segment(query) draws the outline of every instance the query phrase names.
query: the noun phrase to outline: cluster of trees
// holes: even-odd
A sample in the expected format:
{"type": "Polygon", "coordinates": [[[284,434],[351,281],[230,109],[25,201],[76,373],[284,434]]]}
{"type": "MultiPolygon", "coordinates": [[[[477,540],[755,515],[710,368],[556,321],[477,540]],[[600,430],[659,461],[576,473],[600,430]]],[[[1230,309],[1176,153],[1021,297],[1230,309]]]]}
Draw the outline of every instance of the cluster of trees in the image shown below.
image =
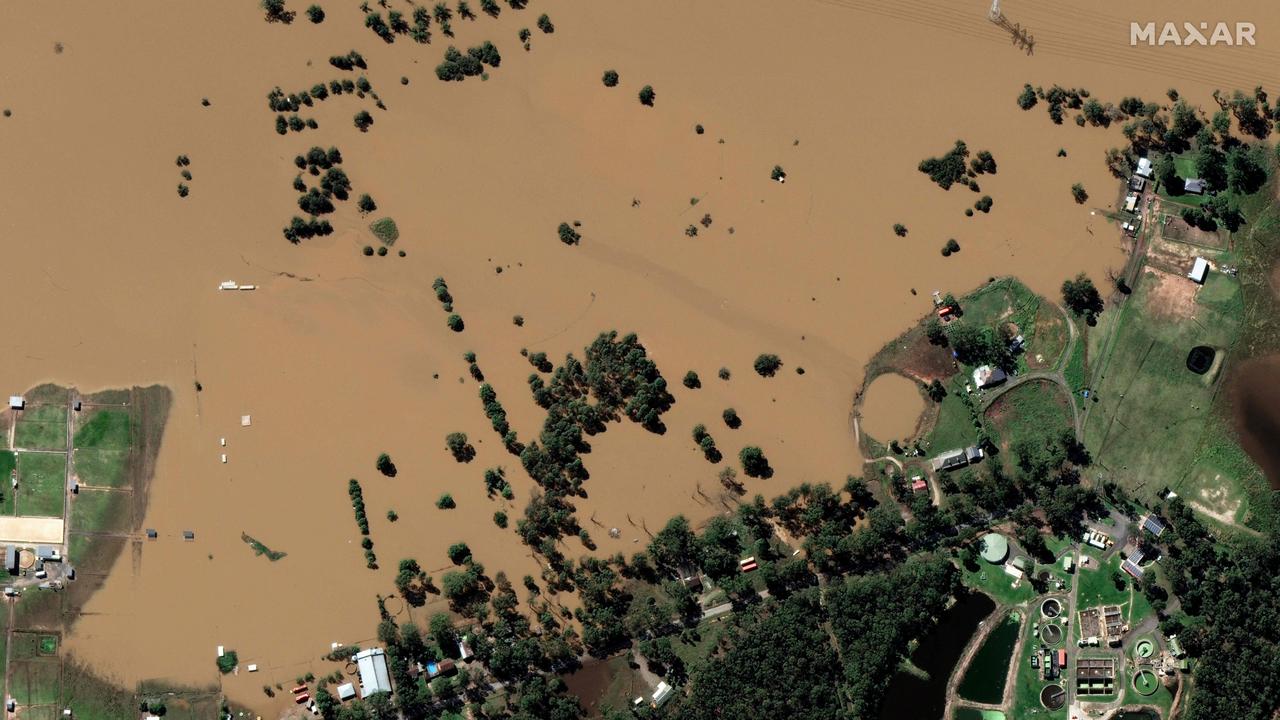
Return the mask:
{"type": "Polygon", "coordinates": [[[365,505],[362,494],[362,489],[358,481],[350,478],[348,489],[356,521],[363,537],[361,543],[364,550],[367,567],[371,569],[377,569],[376,557],[373,551],[373,544],[369,536],[369,528],[365,505]]]}
{"type": "Polygon", "coordinates": [[[665,429],[660,418],[675,400],[668,391],[666,382],[634,333],[619,338],[616,330],[601,334],[585,351],[585,364],[570,354],[554,372],[548,384],[538,374],[531,374],[528,381],[536,404],[549,411],[538,440],[529,443],[520,454],[523,467],[546,493],[533,496],[516,528],[526,544],[544,554],[553,565],[558,565],[561,557],[554,540],[580,530],[566,497],[580,492],[581,484],[589,475],[579,455],[591,449],[584,436],[603,432],[607,424],[624,416],[657,433],[665,429]]]}
{"type": "Polygon", "coordinates": [[[941,250],[941,253],[944,257],[948,257],[954,253],[959,252],[960,247],[957,241],[953,237],[946,242],[941,250]]]}
{"type": "Polygon", "coordinates": [[[692,370],[688,370],[682,380],[682,384],[688,389],[696,389],[701,388],[702,385],[699,377],[696,371],[692,370]]]}
{"type": "MultiPolygon", "coordinates": [[[[1218,543],[1180,498],[1173,498],[1163,510],[1171,525],[1158,541],[1167,559],[1162,565],[1181,604],[1180,614],[1163,619],[1161,629],[1166,633],[1177,633],[1188,653],[1197,658],[1194,692],[1190,693],[1186,711],[1191,720],[1229,716],[1257,720],[1274,717],[1280,707],[1280,697],[1257,682],[1257,668],[1275,666],[1280,660],[1280,596],[1274,590],[1274,579],[1280,575],[1280,549],[1272,539],[1218,543]]],[[[1158,544],[1148,536],[1146,541],[1158,544]]]]}
{"type": "Polygon", "coordinates": [[[381,453],[377,458],[375,465],[377,470],[385,476],[390,477],[396,477],[398,470],[387,453],[381,453]]]}
{"type": "Polygon", "coordinates": [[[400,561],[395,581],[395,586],[400,594],[411,607],[422,607],[426,602],[428,592],[435,592],[431,577],[421,568],[415,559],[409,558],[400,561]]]}
{"type": "Polygon", "coordinates": [[[345,55],[337,55],[329,57],[329,63],[336,68],[343,70],[350,71],[354,68],[367,69],[367,63],[361,54],[354,49],[345,55]]]}
{"type": "Polygon", "coordinates": [[[695,443],[703,453],[705,458],[713,464],[721,462],[722,455],[716,446],[714,439],[709,433],[704,424],[696,424],[692,431],[692,436],[695,443]]]}
{"type": "Polygon", "coordinates": [[[460,432],[451,432],[446,437],[446,447],[457,462],[463,463],[467,463],[474,459],[476,452],[473,446],[469,443],[466,433],[460,432]]]}
{"type": "Polygon", "coordinates": [[[288,24],[292,22],[295,17],[295,13],[287,10],[284,0],[261,0],[260,4],[265,13],[266,20],[269,22],[277,22],[288,24]]]}
{"type": "Polygon", "coordinates": [[[487,494],[491,497],[496,493],[509,500],[514,498],[513,491],[505,476],[505,469],[501,467],[491,468],[485,470],[483,476],[487,494]]]}
{"type": "Polygon", "coordinates": [[[1002,327],[998,329],[979,325],[962,319],[951,323],[945,329],[946,344],[951,346],[960,362],[969,365],[991,365],[1008,370],[1012,368],[1015,362],[1013,354],[1009,349],[1009,340],[1006,329],[1002,327]]]}
{"type": "Polygon", "coordinates": [[[548,15],[544,13],[539,16],[536,22],[536,25],[540,30],[546,34],[554,33],[555,29],[548,15]]]}
{"type": "Polygon", "coordinates": [[[641,104],[647,106],[652,107],[656,99],[656,93],[651,85],[644,85],[638,93],[638,97],[641,104]]]}
{"type": "Polygon", "coordinates": [[[562,222],[558,227],[558,235],[561,242],[567,245],[576,245],[580,243],[581,234],[574,228],[579,224],[575,222],[572,226],[569,222],[562,222]]]}
{"type": "Polygon", "coordinates": [[[481,385],[479,392],[486,416],[491,422],[493,429],[501,437],[505,447],[511,454],[519,456],[525,447],[520,443],[516,432],[511,429],[504,409],[491,385],[486,383],[481,385]]]}
{"type": "Polygon", "coordinates": [[[986,150],[980,151],[966,169],[964,161],[969,159],[969,147],[961,140],[957,140],[954,147],[939,158],[928,158],[921,161],[918,169],[944,190],[951,190],[952,184],[959,183],[969,187],[973,192],[978,192],[978,183],[972,180],[981,173],[996,173],[996,159],[986,150]]]}
{"type": "Polygon", "coordinates": [[[436,67],[436,76],[443,81],[460,81],[470,76],[477,76],[483,74],[485,65],[496,68],[501,64],[501,55],[491,41],[486,41],[479,46],[469,48],[465,55],[451,45],[445,52],[443,62],[436,67]]]}
{"type": "Polygon", "coordinates": [[[1102,312],[1104,304],[1099,292],[1088,277],[1081,273],[1074,278],[1064,281],[1062,288],[1063,303],[1077,316],[1084,316],[1090,325],[1094,324],[1096,315],[1102,312]]]}
{"type": "Polygon", "coordinates": [[[299,169],[320,177],[319,188],[308,188],[300,175],[294,178],[293,186],[300,194],[298,201],[299,208],[312,217],[308,220],[295,216],[281,232],[290,243],[297,244],[302,240],[317,236],[325,236],[332,233],[332,227],[328,221],[316,217],[334,211],[333,199],[344,200],[348,198],[351,187],[350,181],[344,170],[337,166],[342,163],[342,155],[336,147],[324,148],[313,146],[306,154],[295,156],[294,163],[299,169]]]}
{"type": "Polygon", "coordinates": [[[1016,100],[1022,110],[1029,110],[1034,107],[1039,99],[1045,100],[1048,106],[1048,114],[1055,124],[1062,124],[1065,116],[1064,107],[1070,109],[1080,109],[1090,94],[1086,89],[1064,88],[1055,84],[1047,91],[1039,87],[1034,88],[1030,85],[1026,84],[1016,100]]]}
{"type": "Polygon", "coordinates": [[[773,377],[782,366],[782,362],[778,355],[768,353],[764,353],[757,356],[753,364],[755,370],[761,377],[773,377]]]}
{"type": "Polygon", "coordinates": [[[319,236],[327,236],[333,232],[332,225],[326,220],[313,217],[308,220],[295,216],[290,219],[290,224],[283,229],[282,233],[287,241],[293,244],[299,244],[301,240],[319,236]]]}
{"type": "Polygon", "coordinates": [[[295,132],[300,132],[307,128],[318,129],[318,122],[313,118],[304,119],[294,113],[286,118],[284,115],[277,115],[275,121],[276,132],[281,135],[285,135],[291,130],[295,132]]]}
{"type": "Polygon", "coordinates": [[[746,446],[739,451],[739,458],[744,474],[750,477],[759,478],[768,478],[773,476],[773,470],[762,450],[756,446],[746,446]]]}

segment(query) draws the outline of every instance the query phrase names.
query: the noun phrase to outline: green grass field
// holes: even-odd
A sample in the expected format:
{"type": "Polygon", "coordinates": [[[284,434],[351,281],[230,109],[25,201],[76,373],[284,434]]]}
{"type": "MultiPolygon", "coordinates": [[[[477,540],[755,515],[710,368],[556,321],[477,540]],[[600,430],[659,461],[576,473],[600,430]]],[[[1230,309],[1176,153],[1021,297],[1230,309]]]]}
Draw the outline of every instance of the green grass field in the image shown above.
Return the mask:
{"type": "Polygon", "coordinates": [[[1120,562],[1119,553],[1115,553],[1098,568],[1096,560],[1090,562],[1092,567],[1078,569],[1079,579],[1077,601],[1079,609],[1086,609],[1101,605],[1126,605],[1129,600],[1128,575],[1121,574],[1125,581],[1123,589],[1117,589],[1113,581],[1113,573],[1119,572],[1120,562]]]}
{"type": "Polygon", "coordinates": [[[99,487],[127,487],[130,479],[125,470],[128,454],[128,450],[84,449],[77,448],[73,455],[73,468],[81,485],[99,487]]]}
{"type": "Polygon", "coordinates": [[[108,450],[127,450],[131,442],[131,431],[129,410],[120,408],[109,408],[95,411],[87,421],[78,428],[73,439],[74,447],[79,448],[92,448],[108,450]]]}
{"type": "Polygon", "coordinates": [[[43,660],[16,660],[11,662],[9,668],[9,687],[12,697],[21,705],[41,705],[56,703],[61,693],[61,664],[52,658],[43,660]]]}
{"type": "Polygon", "coordinates": [[[938,418],[934,426],[927,436],[925,446],[930,454],[934,454],[953,449],[967,447],[974,444],[977,439],[977,432],[974,426],[971,413],[963,398],[963,383],[953,382],[948,385],[948,393],[940,405],[938,418]]]}
{"type": "Polygon", "coordinates": [[[62,517],[65,487],[66,465],[65,455],[52,453],[32,453],[22,452],[18,458],[19,484],[16,495],[17,514],[21,516],[52,517],[62,517]]]}
{"type": "Polygon", "coordinates": [[[1006,573],[1001,566],[993,565],[978,559],[976,570],[969,570],[962,562],[960,566],[962,583],[969,587],[983,592],[1001,604],[1010,605],[1026,601],[1036,596],[1036,592],[1025,578],[1014,587],[1014,578],[1006,573]]]}
{"type": "Polygon", "coordinates": [[[1059,442],[1064,432],[1071,431],[1073,426],[1069,400],[1059,386],[1049,381],[1039,382],[1028,382],[1007,392],[988,407],[986,414],[994,427],[1006,466],[1012,468],[1016,462],[1015,453],[1008,451],[1022,443],[1053,444],[1059,442]]]}
{"type": "Polygon", "coordinates": [[[1154,295],[1157,283],[1187,283],[1186,278],[1158,278],[1148,271],[1123,309],[1112,354],[1108,359],[1085,430],[1085,443],[1094,456],[1096,466],[1140,498],[1151,499],[1166,485],[1173,487],[1187,474],[1198,449],[1221,373],[1214,369],[1202,377],[1186,369],[1186,357],[1192,346],[1207,345],[1223,351],[1235,342],[1243,310],[1238,293],[1216,281],[1202,290],[1209,289],[1208,304],[1196,302],[1178,312],[1171,312],[1166,298],[1154,295]]]}
{"type": "Polygon", "coordinates": [[[66,409],[58,406],[31,406],[22,412],[16,422],[14,436],[14,447],[29,449],[56,450],[66,449],[66,409]]]}
{"type": "Polygon", "coordinates": [[[1036,367],[1055,367],[1066,349],[1070,337],[1070,333],[1062,313],[1058,308],[1050,303],[1041,301],[1039,305],[1031,337],[1024,336],[1027,357],[1029,361],[1039,354],[1043,358],[1043,362],[1036,362],[1036,367]]]}
{"type": "Polygon", "coordinates": [[[119,491],[92,489],[82,489],[73,500],[70,522],[74,532],[124,532],[128,530],[131,522],[129,507],[130,495],[119,491]]]}
{"type": "Polygon", "coordinates": [[[11,451],[0,451],[0,515],[9,516],[14,515],[14,495],[10,479],[12,471],[16,469],[17,461],[17,454],[11,451]]]}

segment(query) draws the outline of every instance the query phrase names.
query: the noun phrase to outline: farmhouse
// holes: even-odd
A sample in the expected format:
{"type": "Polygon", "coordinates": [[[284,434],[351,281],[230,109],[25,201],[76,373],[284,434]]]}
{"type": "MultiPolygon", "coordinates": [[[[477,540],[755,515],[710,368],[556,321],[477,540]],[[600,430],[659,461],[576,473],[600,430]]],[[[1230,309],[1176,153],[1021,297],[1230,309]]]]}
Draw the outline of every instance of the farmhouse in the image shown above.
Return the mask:
{"type": "Polygon", "coordinates": [[[1002,369],[988,365],[984,365],[975,369],[973,373],[973,379],[975,384],[979,389],[983,389],[1001,384],[1007,380],[1007,375],[1002,369]]]}
{"type": "Polygon", "coordinates": [[[1137,192],[1142,192],[1145,187],[1146,180],[1138,175],[1135,175],[1130,178],[1128,185],[1129,190],[1137,192]]]}
{"type": "Polygon", "coordinates": [[[1201,195],[1206,191],[1206,184],[1204,180],[1199,178],[1189,178],[1184,181],[1184,189],[1186,193],[1201,195]]]}
{"type": "Polygon", "coordinates": [[[937,456],[931,461],[931,465],[934,471],[942,471],[951,470],[968,464],[964,450],[960,449],[955,449],[943,453],[937,456]]]}
{"type": "Polygon", "coordinates": [[[1150,158],[1138,158],[1136,175],[1142,178],[1149,179],[1152,177],[1152,171],[1153,167],[1150,158]]]}
{"type": "Polygon", "coordinates": [[[361,697],[364,698],[379,692],[392,692],[385,652],[382,648],[372,648],[357,653],[354,657],[359,672],[361,687],[361,697]]]}
{"type": "Polygon", "coordinates": [[[916,475],[912,479],[911,489],[913,493],[921,492],[927,490],[927,484],[923,477],[916,475]]]}
{"type": "Polygon", "coordinates": [[[1123,208],[1125,212],[1136,213],[1139,199],[1139,195],[1136,193],[1131,193],[1126,196],[1123,208]]]}

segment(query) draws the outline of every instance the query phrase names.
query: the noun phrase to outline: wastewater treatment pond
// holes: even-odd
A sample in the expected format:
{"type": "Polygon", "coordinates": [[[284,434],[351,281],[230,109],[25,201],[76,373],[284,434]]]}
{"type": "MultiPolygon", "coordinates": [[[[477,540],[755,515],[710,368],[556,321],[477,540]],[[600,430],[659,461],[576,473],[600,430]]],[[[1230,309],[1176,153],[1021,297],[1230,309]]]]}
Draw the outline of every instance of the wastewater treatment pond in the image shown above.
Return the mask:
{"type": "Polygon", "coordinates": [[[1021,626],[1021,618],[1015,611],[1004,618],[997,627],[993,629],[983,644],[974,655],[957,690],[961,698],[976,702],[995,704],[1002,701],[1011,658],[1021,626]]]}

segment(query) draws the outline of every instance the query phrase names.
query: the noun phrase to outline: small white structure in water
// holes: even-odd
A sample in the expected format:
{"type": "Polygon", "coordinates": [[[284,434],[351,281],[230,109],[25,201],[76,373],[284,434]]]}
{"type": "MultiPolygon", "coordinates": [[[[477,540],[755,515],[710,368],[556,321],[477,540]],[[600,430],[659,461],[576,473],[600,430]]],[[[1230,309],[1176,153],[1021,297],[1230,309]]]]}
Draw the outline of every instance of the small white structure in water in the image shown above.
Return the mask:
{"type": "Polygon", "coordinates": [[[17,395],[10,396],[9,401],[10,408],[14,410],[22,410],[25,406],[25,401],[23,396],[17,395]]]}
{"type": "Polygon", "coordinates": [[[251,416],[246,414],[241,416],[241,427],[247,427],[251,426],[251,416]]]}
{"type": "Polygon", "coordinates": [[[1199,284],[1204,284],[1209,267],[1208,261],[1202,257],[1196,257],[1192,268],[1187,277],[1199,284]]]}
{"type": "Polygon", "coordinates": [[[235,281],[229,280],[220,283],[218,289],[221,290],[235,290],[239,289],[239,284],[235,281]]]}

